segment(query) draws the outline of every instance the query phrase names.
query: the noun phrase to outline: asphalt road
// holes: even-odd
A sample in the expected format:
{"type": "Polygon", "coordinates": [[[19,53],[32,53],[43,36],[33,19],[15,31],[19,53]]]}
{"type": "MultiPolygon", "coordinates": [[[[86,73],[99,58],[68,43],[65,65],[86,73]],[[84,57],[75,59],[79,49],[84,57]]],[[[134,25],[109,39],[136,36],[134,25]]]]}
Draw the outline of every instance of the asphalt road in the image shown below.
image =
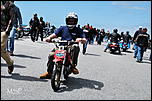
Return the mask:
{"type": "Polygon", "coordinates": [[[15,40],[15,50],[14,52],[15,56],[11,56],[15,63],[14,71],[11,76],[7,72],[7,66],[4,60],[1,57],[1,100],[151,100],[151,63],[148,59],[150,54],[150,49],[145,53],[143,59],[143,63],[137,63],[133,56],[133,51],[134,50],[130,49],[126,52],[122,52],[122,55],[115,54],[111,54],[107,51],[106,53],[104,52],[105,44],[100,45],[89,45],[86,56],[82,54],[82,45],[80,45],[81,51],[79,55],[78,68],[81,73],[77,75],[71,74],[69,79],[61,84],[60,88],[61,88],[59,92],[54,92],[50,85],[50,79],[39,79],[40,74],[46,72],[46,66],[48,54],[55,45],[40,41],[36,42],[32,42],[29,38],[22,38],[24,39],[15,40]]]}

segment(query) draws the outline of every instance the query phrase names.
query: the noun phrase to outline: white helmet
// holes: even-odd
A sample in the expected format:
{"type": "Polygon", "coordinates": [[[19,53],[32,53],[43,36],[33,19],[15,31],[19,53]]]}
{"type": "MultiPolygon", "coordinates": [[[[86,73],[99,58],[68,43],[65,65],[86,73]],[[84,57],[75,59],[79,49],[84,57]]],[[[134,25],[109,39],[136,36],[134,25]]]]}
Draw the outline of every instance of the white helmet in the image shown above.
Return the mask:
{"type": "Polygon", "coordinates": [[[139,26],[139,29],[142,29],[142,26],[139,26]]]}
{"type": "Polygon", "coordinates": [[[68,29],[73,29],[75,26],[76,28],[76,26],[78,22],[78,17],[76,13],[72,12],[70,12],[66,17],[66,25],[70,28],[68,29]]]}

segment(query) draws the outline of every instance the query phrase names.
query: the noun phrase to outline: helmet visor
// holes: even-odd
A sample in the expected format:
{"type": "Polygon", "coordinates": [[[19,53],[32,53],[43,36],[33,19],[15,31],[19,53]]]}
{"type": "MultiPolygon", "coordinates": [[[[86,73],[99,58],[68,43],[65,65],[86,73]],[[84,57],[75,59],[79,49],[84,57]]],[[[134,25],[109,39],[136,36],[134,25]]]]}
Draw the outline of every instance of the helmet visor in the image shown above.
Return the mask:
{"type": "Polygon", "coordinates": [[[76,25],[77,23],[77,19],[73,18],[67,18],[66,20],[66,24],[69,25],[76,25]]]}

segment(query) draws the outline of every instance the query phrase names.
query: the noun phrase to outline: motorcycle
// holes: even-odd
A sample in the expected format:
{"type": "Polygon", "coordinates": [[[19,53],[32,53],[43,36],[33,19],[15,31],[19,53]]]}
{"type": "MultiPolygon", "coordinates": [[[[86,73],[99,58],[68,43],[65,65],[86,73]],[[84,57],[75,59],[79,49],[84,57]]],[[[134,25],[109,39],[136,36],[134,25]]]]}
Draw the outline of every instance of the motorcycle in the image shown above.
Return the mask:
{"type": "Polygon", "coordinates": [[[53,24],[50,28],[46,27],[43,29],[43,36],[44,38],[49,36],[55,32],[56,28],[53,24]]]}
{"type": "Polygon", "coordinates": [[[51,35],[50,29],[48,28],[43,28],[43,38],[45,38],[51,35]]]}
{"type": "Polygon", "coordinates": [[[21,38],[24,36],[29,36],[31,27],[27,25],[22,25],[22,26],[17,28],[16,31],[16,38],[15,36],[16,39],[21,38]]]}
{"type": "Polygon", "coordinates": [[[53,44],[54,42],[57,49],[55,52],[54,56],[54,60],[53,60],[55,64],[54,65],[55,67],[52,74],[51,80],[51,84],[52,88],[55,92],[59,90],[60,85],[61,81],[61,78],[65,77],[63,78],[66,80],[72,72],[72,60],[70,54],[70,47],[74,44],[78,44],[77,42],[71,41],[53,41],[53,44]]]}
{"type": "Polygon", "coordinates": [[[127,44],[126,42],[120,42],[119,45],[123,52],[124,52],[128,49],[130,48],[130,43],[127,44]]]}
{"type": "Polygon", "coordinates": [[[109,45],[109,47],[110,53],[114,53],[115,51],[119,51],[119,54],[121,54],[120,47],[119,48],[119,43],[111,42],[109,45]]]}

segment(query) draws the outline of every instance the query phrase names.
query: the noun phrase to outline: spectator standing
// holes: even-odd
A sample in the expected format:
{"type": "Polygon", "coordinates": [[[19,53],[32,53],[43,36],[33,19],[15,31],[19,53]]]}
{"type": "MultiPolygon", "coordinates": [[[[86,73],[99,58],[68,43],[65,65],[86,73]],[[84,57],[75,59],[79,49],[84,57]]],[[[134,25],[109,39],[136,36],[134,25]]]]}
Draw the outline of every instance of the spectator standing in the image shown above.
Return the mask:
{"type": "Polygon", "coordinates": [[[11,56],[15,55],[13,54],[14,50],[14,44],[15,38],[15,34],[17,30],[15,30],[19,27],[20,29],[22,26],[22,18],[20,10],[15,4],[14,7],[14,8],[16,16],[14,22],[13,27],[10,33],[8,42],[7,43],[7,50],[11,56]],[[19,25],[18,26],[18,24],[19,24],[19,25]]]}
{"type": "Polygon", "coordinates": [[[8,66],[8,73],[11,74],[13,72],[14,68],[14,61],[11,59],[9,54],[6,50],[8,37],[10,34],[10,32],[12,29],[14,21],[16,15],[15,14],[14,6],[15,6],[13,1],[1,1],[1,56],[6,62],[8,66]]]}

